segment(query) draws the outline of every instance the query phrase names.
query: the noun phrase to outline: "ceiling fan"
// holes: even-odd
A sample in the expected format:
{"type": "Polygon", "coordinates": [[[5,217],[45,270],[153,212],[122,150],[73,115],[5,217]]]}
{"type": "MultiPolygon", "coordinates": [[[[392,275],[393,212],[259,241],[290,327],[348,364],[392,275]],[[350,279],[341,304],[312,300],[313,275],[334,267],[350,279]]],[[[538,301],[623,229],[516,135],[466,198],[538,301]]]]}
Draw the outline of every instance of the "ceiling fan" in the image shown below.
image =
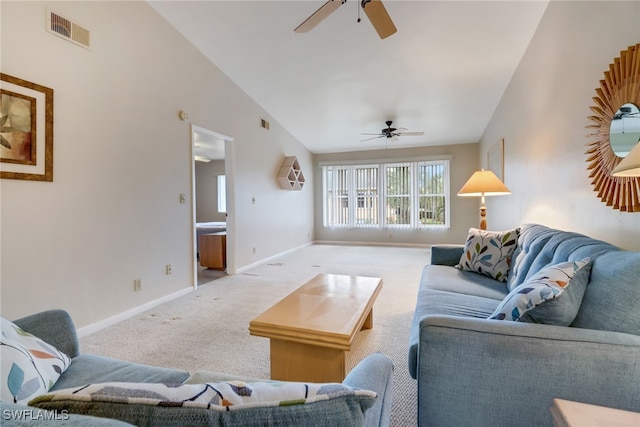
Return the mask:
{"type": "Polygon", "coordinates": [[[382,129],[379,133],[362,133],[362,135],[376,135],[372,137],[360,141],[362,142],[367,141],[384,137],[393,142],[397,141],[399,136],[421,136],[425,133],[420,131],[417,132],[413,131],[409,131],[404,128],[397,128],[391,127],[393,122],[389,120],[384,123],[388,126],[382,129]]]}
{"type": "MultiPolygon", "coordinates": [[[[367,16],[381,39],[383,39],[394,34],[397,30],[386,10],[386,9],[380,0],[360,0],[361,6],[367,16]]],[[[311,15],[293,31],[297,33],[303,33],[312,29],[327,17],[348,0],[329,0],[315,12],[311,15]]]]}

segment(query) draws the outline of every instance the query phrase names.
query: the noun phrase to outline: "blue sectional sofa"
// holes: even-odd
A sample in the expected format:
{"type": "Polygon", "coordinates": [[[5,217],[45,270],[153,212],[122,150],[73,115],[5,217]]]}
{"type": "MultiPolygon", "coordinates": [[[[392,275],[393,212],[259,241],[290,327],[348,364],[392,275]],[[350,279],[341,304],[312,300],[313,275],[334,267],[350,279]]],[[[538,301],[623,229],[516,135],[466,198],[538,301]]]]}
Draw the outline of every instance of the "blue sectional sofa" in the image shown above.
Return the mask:
{"type": "MultiPolygon", "coordinates": [[[[468,245],[433,246],[431,263],[423,269],[409,343],[409,369],[418,386],[418,425],[423,426],[552,426],[551,407],[553,398],[557,398],[640,412],[640,253],[622,250],[612,245],[580,234],[553,229],[537,224],[526,224],[521,227],[508,263],[509,270],[504,282],[479,273],[453,267],[468,258],[473,258],[475,249],[482,253],[481,245],[471,249],[468,245]],[[574,265],[589,258],[590,274],[584,275],[586,287],[575,300],[577,313],[569,325],[545,324],[543,319],[524,316],[512,322],[509,313],[498,316],[500,309],[517,291],[507,297],[512,289],[529,292],[529,285],[551,267],[567,261],[574,265]]],[[[533,307],[539,309],[551,302],[553,297],[541,305],[533,307]]]]}
{"type": "MultiPolygon", "coordinates": [[[[390,423],[392,391],[392,362],[388,357],[380,354],[371,355],[364,359],[347,375],[342,384],[352,388],[373,391],[377,396],[365,396],[366,402],[345,392],[339,385],[330,390],[339,390],[331,395],[336,398],[318,399],[311,404],[279,405],[271,407],[249,407],[235,411],[213,411],[208,409],[162,404],[154,406],[137,404],[133,401],[123,402],[120,394],[112,395],[105,400],[83,402],[65,400],[49,401],[45,396],[66,389],[79,389],[88,384],[105,383],[134,383],[141,388],[150,383],[170,384],[169,389],[187,388],[213,382],[245,381],[255,389],[257,380],[207,371],[199,371],[191,375],[185,371],[132,363],[100,356],[80,353],[78,337],[72,320],[67,312],[60,310],[51,310],[6,323],[9,327],[30,333],[47,343],[39,349],[52,350],[51,346],[70,357],[70,363],[48,392],[28,402],[31,406],[13,404],[6,399],[0,405],[2,412],[2,425],[67,425],[89,426],[122,425],[175,426],[198,425],[303,425],[312,426],[335,425],[338,419],[340,424],[354,426],[379,427],[390,423]],[[49,414],[57,421],[48,421],[49,414]]],[[[3,344],[6,337],[3,331],[3,344]]]]}

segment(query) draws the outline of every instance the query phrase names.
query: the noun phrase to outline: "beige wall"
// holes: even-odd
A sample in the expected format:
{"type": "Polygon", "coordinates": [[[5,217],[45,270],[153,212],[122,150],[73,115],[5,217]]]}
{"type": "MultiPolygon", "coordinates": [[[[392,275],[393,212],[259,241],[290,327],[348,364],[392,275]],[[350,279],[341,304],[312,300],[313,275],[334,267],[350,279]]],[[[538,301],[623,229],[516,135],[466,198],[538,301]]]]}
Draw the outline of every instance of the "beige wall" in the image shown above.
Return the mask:
{"type": "Polygon", "coordinates": [[[501,138],[505,138],[505,182],[514,194],[503,198],[488,198],[487,203],[491,226],[503,229],[525,222],[535,222],[583,233],[608,241],[630,250],[640,250],[640,213],[624,213],[606,206],[596,195],[590,182],[585,155],[590,111],[595,90],[612,60],[629,46],[640,42],[640,2],[576,2],[552,1],[481,141],[481,159],[485,162],[487,150],[501,138]]]}
{"type": "Polygon", "coordinates": [[[190,123],[177,119],[179,110],[188,112],[192,123],[233,137],[233,166],[236,176],[232,208],[235,221],[234,252],[238,269],[309,242],[313,228],[313,200],[311,191],[287,192],[278,189],[276,174],[284,155],[298,155],[303,168],[311,168],[311,154],[271,117],[171,27],[145,2],[1,2],[1,71],[55,90],[54,145],[54,181],[50,183],[1,179],[1,314],[10,319],[53,307],[69,310],[80,328],[188,290],[193,282],[193,251],[191,183],[192,172],[190,123]],[[91,30],[91,50],[82,49],[45,31],[45,11],[47,7],[91,30]],[[259,127],[260,116],[272,122],[270,132],[259,127]],[[143,290],[133,292],[133,279],[143,280],[143,290]],[[172,264],[173,274],[165,275],[165,264],[172,264]],[[181,192],[188,196],[185,204],[178,203],[181,192]]]}
{"type": "Polygon", "coordinates": [[[477,227],[479,223],[479,206],[477,198],[458,197],[456,194],[479,165],[478,154],[478,143],[414,148],[362,151],[322,154],[314,154],[314,189],[316,209],[315,224],[315,234],[316,240],[325,241],[342,241],[393,244],[428,244],[458,242],[464,242],[470,227],[477,227]],[[427,159],[432,158],[451,158],[450,168],[451,180],[450,186],[451,220],[451,228],[447,229],[421,230],[412,230],[382,229],[378,230],[364,229],[328,229],[323,227],[322,208],[322,190],[321,163],[334,161],[341,162],[349,161],[414,160],[421,158],[427,159]]]}

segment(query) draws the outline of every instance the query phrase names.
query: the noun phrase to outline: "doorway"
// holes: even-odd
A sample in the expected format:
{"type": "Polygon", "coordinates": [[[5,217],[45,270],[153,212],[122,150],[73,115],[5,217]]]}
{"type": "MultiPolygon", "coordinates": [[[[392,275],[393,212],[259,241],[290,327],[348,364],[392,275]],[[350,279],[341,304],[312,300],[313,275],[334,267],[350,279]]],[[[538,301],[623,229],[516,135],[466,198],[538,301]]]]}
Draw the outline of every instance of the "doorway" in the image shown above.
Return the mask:
{"type": "Polygon", "coordinates": [[[235,183],[234,174],[233,137],[192,124],[191,129],[192,163],[192,176],[191,180],[192,200],[193,274],[193,288],[228,274],[235,274],[235,238],[234,227],[235,221],[234,210],[235,202],[234,193],[235,183]]]}

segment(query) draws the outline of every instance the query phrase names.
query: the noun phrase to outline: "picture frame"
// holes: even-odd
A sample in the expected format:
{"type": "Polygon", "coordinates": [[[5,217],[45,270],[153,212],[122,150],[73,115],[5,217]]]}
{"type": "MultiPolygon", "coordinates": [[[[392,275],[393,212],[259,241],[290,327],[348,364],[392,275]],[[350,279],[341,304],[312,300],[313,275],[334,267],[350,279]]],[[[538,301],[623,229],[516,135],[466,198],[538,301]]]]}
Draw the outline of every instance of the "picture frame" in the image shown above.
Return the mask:
{"type": "Polygon", "coordinates": [[[6,74],[0,72],[0,178],[39,181],[53,181],[53,89],[6,74]]]}
{"type": "Polygon", "coordinates": [[[503,138],[495,144],[488,150],[487,155],[487,169],[492,171],[500,180],[504,182],[504,138],[503,138]]]}

